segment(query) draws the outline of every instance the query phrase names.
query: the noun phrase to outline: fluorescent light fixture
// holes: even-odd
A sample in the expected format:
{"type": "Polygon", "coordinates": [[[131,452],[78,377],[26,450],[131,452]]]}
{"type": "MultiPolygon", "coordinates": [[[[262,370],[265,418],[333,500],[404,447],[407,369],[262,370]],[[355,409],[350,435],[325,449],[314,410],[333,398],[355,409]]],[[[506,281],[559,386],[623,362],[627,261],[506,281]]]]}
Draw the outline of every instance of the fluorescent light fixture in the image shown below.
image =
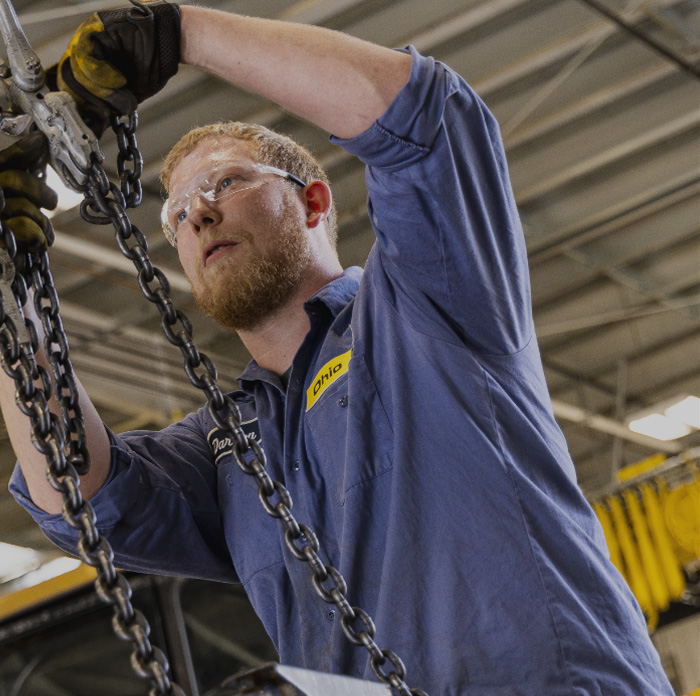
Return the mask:
{"type": "Polygon", "coordinates": [[[58,194],[58,205],[56,209],[52,211],[44,211],[47,217],[51,217],[63,211],[68,210],[77,206],[81,203],[84,197],[83,194],[75,191],[66,186],[52,167],[47,166],[46,183],[58,194]]]}
{"type": "Polygon", "coordinates": [[[628,425],[629,429],[635,432],[664,441],[676,439],[685,436],[691,432],[690,428],[684,424],[660,414],[651,414],[642,418],[630,421],[628,425]]]}
{"type": "Polygon", "coordinates": [[[671,399],[667,399],[653,407],[629,416],[627,423],[630,430],[654,438],[665,441],[681,438],[700,428],[700,399],[695,396],[681,395],[671,399]]]}
{"type": "Polygon", "coordinates": [[[37,552],[32,549],[18,546],[2,542],[0,542],[0,582],[6,582],[22,575],[38,567],[40,562],[37,552]]]}
{"type": "Polygon", "coordinates": [[[696,429],[700,429],[700,398],[693,396],[688,396],[665,410],[665,415],[696,429]]]}

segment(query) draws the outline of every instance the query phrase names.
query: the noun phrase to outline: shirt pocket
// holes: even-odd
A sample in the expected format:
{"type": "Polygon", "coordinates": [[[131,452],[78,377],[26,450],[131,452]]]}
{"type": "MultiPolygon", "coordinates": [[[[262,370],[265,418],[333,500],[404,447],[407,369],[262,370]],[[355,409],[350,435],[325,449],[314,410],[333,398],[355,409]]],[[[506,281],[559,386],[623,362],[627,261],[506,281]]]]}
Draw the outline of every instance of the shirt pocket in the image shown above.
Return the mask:
{"type": "Polygon", "coordinates": [[[349,489],[392,468],[393,432],[375,385],[362,355],[355,352],[350,360],[348,371],[330,385],[305,414],[305,438],[308,457],[316,462],[320,473],[337,501],[342,504],[349,489]]]}

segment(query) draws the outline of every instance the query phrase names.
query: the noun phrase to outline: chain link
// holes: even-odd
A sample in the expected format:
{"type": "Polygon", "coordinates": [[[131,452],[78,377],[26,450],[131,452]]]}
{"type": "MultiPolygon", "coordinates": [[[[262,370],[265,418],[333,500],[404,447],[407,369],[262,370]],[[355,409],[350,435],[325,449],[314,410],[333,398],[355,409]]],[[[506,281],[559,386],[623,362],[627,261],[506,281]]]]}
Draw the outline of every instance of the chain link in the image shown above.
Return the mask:
{"type": "MultiPolygon", "coordinates": [[[[131,589],[126,578],[114,569],[112,548],[97,529],[93,507],[81,496],[79,475],[90,470],[83,414],[78,402],[78,389],[69,356],[68,342],[59,314],[59,301],[50,271],[47,251],[18,254],[13,232],[0,222],[0,243],[15,263],[23,268],[23,274],[16,273],[11,287],[20,312],[28,298],[26,278],[34,292],[34,305],[45,334],[44,346],[53,377],[54,392],[60,408],[60,417],[50,411],[48,403],[52,393],[52,381],[48,371],[35,360],[39,342],[32,320],[24,319],[30,341],[20,342],[17,329],[6,314],[4,303],[0,303],[0,365],[16,385],[15,400],[20,410],[29,417],[31,439],[35,448],[47,458],[47,480],[63,497],[63,518],[79,535],[77,552],[82,561],[96,569],[97,575],[95,586],[98,596],[113,607],[113,626],[117,636],[134,644],[131,663],[137,674],[151,682],[150,696],[185,696],[184,691],[168,677],[169,666],[164,654],[148,640],[150,629],[144,615],[130,603],[131,589]]],[[[136,122],[133,118],[124,130],[127,145],[120,161],[120,177],[125,193],[119,192],[119,212],[123,215],[123,204],[136,205],[141,197],[140,173],[143,165],[134,136],[136,122]],[[133,171],[127,172],[124,162],[135,162],[133,171]]],[[[102,171],[100,177],[102,185],[106,179],[102,171]]]]}
{"type": "MultiPolygon", "coordinates": [[[[37,364],[35,355],[38,348],[37,333],[30,320],[26,321],[31,339],[28,344],[19,342],[16,327],[6,320],[4,309],[0,306],[0,359],[3,370],[15,381],[17,406],[29,417],[32,443],[47,458],[47,477],[51,486],[63,496],[63,519],[79,533],[78,554],[83,561],[97,570],[96,588],[102,600],[112,605],[114,612],[113,624],[120,626],[119,637],[135,644],[131,665],[139,667],[137,673],[151,681],[153,688],[149,693],[153,696],[185,696],[181,688],[169,679],[167,661],[159,650],[148,642],[147,623],[141,612],[133,608],[129,600],[131,593],[125,578],[117,573],[113,564],[113,552],[106,539],[97,531],[93,507],[81,496],[78,470],[84,473],[89,469],[89,455],[86,447],[83,414],[77,403],[77,388],[68,355],[68,342],[58,315],[58,303],[48,267],[48,254],[44,251],[26,255],[25,264],[35,296],[35,304],[46,333],[45,347],[54,376],[56,394],[61,410],[61,417],[50,412],[48,404],[51,392],[51,379],[46,369],[37,364]]],[[[24,305],[27,295],[23,276],[17,275],[13,288],[19,307],[24,305]]],[[[2,239],[7,240],[13,233],[2,225],[2,239]]]]}
{"type": "Polygon", "coordinates": [[[113,118],[112,127],[117,137],[118,147],[117,169],[120,182],[121,191],[127,208],[136,208],[142,201],[142,185],[140,179],[143,169],[143,158],[137,145],[136,136],[136,131],[138,124],[138,114],[135,112],[125,119],[113,118]],[[131,169],[126,165],[131,162],[131,169]]]}
{"type": "Polygon", "coordinates": [[[78,388],[69,357],[69,349],[67,340],[59,313],[59,302],[48,264],[48,254],[42,253],[31,267],[31,283],[34,288],[34,302],[37,315],[41,321],[45,335],[44,346],[53,375],[53,382],[62,417],[62,424],[67,440],[66,444],[68,448],[67,460],[81,476],[87,473],[89,457],[87,449],[83,415],[78,399],[78,388]]]}
{"type": "MultiPolygon", "coordinates": [[[[138,273],[138,282],[145,297],[159,308],[162,329],[168,341],[179,348],[184,358],[184,369],[191,383],[205,394],[211,416],[217,426],[231,434],[234,457],[241,471],[257,480],[259,500],[267,514],[279,520],[284,530],[285,544],[294,557],[310,566],[313,586],[320,599],[339,608],[343,632],[352,644],[365,647],[370,657],[370,665],[377,679],[402,696],[428,696],[421,690],[407,687],[403,662],[394,653],[376,645],[374,621],[360,608],[349,605],[346,583],[339,570],[322,562],[319,541],[311,529],[297,521],[292,512],[293,503],[287,487],[268,476],[265,452],[252,436],[247,437],[241,425],[241,414],[235,403],[217,387],[217,369],[207,355],[198,351],[192,339],[192,324],[184,313],[173,306],[168,278],[150,261],[146,236],[129,220],[125,210],[141,202],[143,160],[136,144],[136,114],[126,120],[114,118],[111,124],[119,144],[118,169],[120,188],[110,182],[100,162],[93,161],[80,211],[86,221],[101,225],[112,224],[121,253],[132,261],[138,273]]],[[[135,671],[155,684],[151,694],[182,694],[180,687],[168,679],[168,663],[162,652],[148,641],[149,628],[143,615],[130,604],[131,591],[125,578],[114,570],[111,547],[96,529],[93,508],[80,496],[78,472],[83,473],[89,466],[89,456],[85,447],[85,431],[68,354],[68,345],[58,313],[58,300],[48,268],[48,258],[45,252],[31,256],[31,280],[37,309],[46,335],[46,344],[63,418],[50,414],[46,402],[48,373],[33,360],[37,333],[30,328],[34,340],[29,355],[25,355],[5,317],[0,315],[0,347],[3,369],[15,379],[19,391],[18,405],[32,418],[32,441],[47,457],[50,484],[64,495],[64,520],[80,532],[79,556],[99,573],[95,584],[99,596],[114,607],[113,627],[118,636],[135,644],[131,662],[135,671]],[[22,371],[9,367],[20,359],[22,371]],[[34,387],[34,380],[39,379],[45,388],[34,387]],[[65,444],[64,432],[70,438],[65,444]]],[[[27,293],[19,274],[16,289],[23,301],[27,293]]],[[[17,251],[12,238],[6,248],[17,251]]]]}

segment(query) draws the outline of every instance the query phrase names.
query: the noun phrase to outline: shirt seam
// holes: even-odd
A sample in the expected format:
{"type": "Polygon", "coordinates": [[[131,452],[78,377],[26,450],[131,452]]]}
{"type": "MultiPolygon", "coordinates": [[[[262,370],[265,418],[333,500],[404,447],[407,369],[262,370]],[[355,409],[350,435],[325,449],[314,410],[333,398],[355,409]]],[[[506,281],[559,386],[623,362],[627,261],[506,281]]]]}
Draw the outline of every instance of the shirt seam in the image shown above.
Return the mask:
{"type": "Polygon", "coordinates": [[[383,475],[392,471],[393,469],[393,463],[381,471],[377,472],[370,476],[355,482],[348,487],[344,492],[344,499],[350,491],[354,488],[369,482],[383,475]]]}
{"type": "Polygon", "coordinates": [[[282,558],[279,560],[269,564],[257,570],[253,574],[252,573],[246,581],[241,580],[241,584],[245,587],[260,573],[265,571],[273,567],[281,564],[285,564],[285,559],[283,555],[282,558]]]}
{"type": "Polygon", "coordinates": [[[537,554],[533,546],[531,537],[522,507],[521,501],[516,484],[512,476],[512,465],[510,460],[506,455],[501,436],[501,432],[495,410],[491,386],[491,378],[481,365],[479,365],[487,387],[489,407],[493,426],[502,460],[505,464],[508,477],[517,502],[523,528],[526,534],[531,555],[534,563],[541,588],[546,601],[547,609],[550,617],[552,628],[556,637],[557,645],[562,662],[563,671],[572,695],[575,693],[574,686],[570,672],[568,660],[566,659],[560,633],[551,604],[551,598],[543,578],[537,554]]]}
{"type": "MultiPolygon", "coordinates": [[[[419,145],[399,136],[396,135],[383,126],[378,122],[374,121],[373,128],[379,131],[381,135],[393,141],[410,149],[427,154],[431,149],[428,147],[419,145]]],[[[385,168],[380,165],[369,165],[372,166],[379,166],[379,168],[385,168]]],[[[395,164],[390,168],[396,168],[395,164]]]]}

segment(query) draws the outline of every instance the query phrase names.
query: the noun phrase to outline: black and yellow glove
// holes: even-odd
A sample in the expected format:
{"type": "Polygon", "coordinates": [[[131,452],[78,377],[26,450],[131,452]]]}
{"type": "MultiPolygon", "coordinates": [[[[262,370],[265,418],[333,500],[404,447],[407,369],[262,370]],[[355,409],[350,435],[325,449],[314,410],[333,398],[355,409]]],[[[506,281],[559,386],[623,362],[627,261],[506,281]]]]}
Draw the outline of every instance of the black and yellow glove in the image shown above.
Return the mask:
{"type": "Polygon", "coordinates": [[[53,242],[54,236],[50,220],[41,212],[41,208],[52,210],[57,206],[57,195],[46,183],[43,177],[48,159],[48,148],[44,135],[36,131],[5,149],[0,151],[0,207],[0,215],[3,225],[11,229],[17,242],[18,249],[25,251],[36,251],[47,248],[53,242]]]}
{"type": "Polygon", "coordinates": [[[100,135],[108,122],[110,114],[125,115],[135,111],[138,103],[158,92],[177,71],[180,57],[180,13],[178,5],[159,0],[143,3],[149,14],[136,7],[130,7],[94,13],[80,25],[59,63],[48,71],[49,81],[54,77],[58,88],[73,94],[87,123],[100,135]]]}

